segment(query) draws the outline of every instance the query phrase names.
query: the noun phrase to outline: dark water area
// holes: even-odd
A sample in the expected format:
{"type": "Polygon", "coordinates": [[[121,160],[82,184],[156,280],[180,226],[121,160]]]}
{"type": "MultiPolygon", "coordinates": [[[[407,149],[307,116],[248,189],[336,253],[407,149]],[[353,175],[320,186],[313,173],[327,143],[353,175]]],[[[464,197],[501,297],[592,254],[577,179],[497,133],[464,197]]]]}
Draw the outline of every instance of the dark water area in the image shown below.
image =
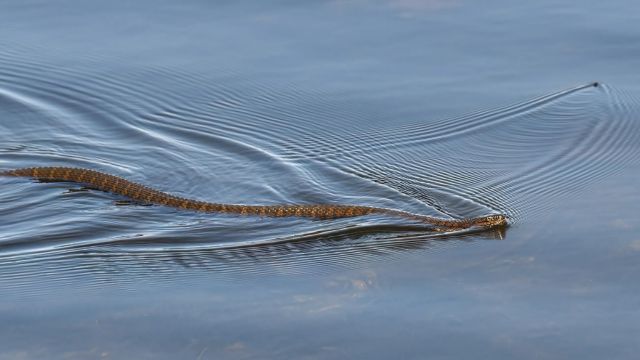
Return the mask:
{"type": "Polygon", "coordinates": [[[638,176],[640,172],[640,12],[635,2],[473,2],[438,0],[344,1],[304,2],[170,2],[0,1],[0,170],[37,166],[72,166],[100,170],[183,197],[234,204],[350,204],[390,208],[446,218],[464,218],[496,213],[506,213],[513,223],[506,229],[447,232],[424,228],[408,220],[376,216],[323,220],[207,214],[126,202],[127,198],[63,182],[39,182],[26,178],[0,177],[0,359],[211,359],[352,358],[633,359],[640,350],[640,244],[638,176]]]}

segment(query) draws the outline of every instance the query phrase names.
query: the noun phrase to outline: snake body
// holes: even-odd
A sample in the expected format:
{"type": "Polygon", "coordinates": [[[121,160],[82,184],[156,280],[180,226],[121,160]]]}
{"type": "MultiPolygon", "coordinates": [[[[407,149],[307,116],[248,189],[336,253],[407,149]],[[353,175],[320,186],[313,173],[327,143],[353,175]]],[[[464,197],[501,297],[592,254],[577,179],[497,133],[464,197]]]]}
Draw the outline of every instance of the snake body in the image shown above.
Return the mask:
{"type": "Polygon", "coordinates": [[[484,228],[507,226],[507,216],[500,214],[464,219],[449,219],[415,214],[398,210],[366,206],[322,204],[314,205],[300,204],[288,205],[255,205],[227,204],[208,202],[179,197],[125,179],[121,177],[102,172],[89,169],[65,167],[30,167],[0,172],[0,176],[9,176],[28,177],[48,181],[64,181],[87,184],[89,187],[121,195],[142,203],[157,204],[177,208],[203,212],[213,212],[276,217],[306,217],[323,219],[342,218],[360,216],[371,214],[382,214],[402,217],[427,223],[441,229],[462,229],[475,227],[484,228]]]}

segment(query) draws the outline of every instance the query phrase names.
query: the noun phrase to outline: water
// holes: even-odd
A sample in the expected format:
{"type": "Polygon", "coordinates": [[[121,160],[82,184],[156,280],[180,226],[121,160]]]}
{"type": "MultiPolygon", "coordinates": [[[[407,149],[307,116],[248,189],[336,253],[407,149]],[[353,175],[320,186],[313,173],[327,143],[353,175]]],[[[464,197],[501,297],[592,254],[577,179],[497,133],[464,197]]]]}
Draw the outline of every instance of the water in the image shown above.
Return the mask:
{"type": "Polygon", "coordinates": [[[122,203],[125,198],[67,183],[41,183],[19,178],[0,178],[0,359],[173,358],[633,358],[639,349],[640,316],[638,204],[640,83],[637,43],[639,14],[633,1],[517,4],[497,1],[482,5],[449,1],[373,1],[198,3],[146,2],[127,3],[7,1],[0,4],[0,169],[56,165],[86,167],[108,172],[181,196],[226,203],[332,203],[380,206],[445,217],[470,217],[496,212],[508,214],[514,223],[505,231],[444,233],[424,230],[409,221],[378,216],[324,221],[293,218],[275,219],[192,213],[164,207],[122,203]]]}

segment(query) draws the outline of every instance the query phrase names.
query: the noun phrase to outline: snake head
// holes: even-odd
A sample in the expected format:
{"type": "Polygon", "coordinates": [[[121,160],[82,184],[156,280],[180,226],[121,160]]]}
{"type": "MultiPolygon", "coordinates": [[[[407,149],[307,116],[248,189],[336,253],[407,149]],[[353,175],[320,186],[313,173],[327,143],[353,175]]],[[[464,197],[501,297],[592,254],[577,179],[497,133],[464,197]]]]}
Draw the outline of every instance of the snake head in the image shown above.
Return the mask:
{"type": "Polygon", "coordinates": [[[491,215],[474,218],[472,221],[473,226],[476,226],[484,228],[504,227],[508,225],[508,217],[503,214],[494,214],[496,215],[491,215]]]}

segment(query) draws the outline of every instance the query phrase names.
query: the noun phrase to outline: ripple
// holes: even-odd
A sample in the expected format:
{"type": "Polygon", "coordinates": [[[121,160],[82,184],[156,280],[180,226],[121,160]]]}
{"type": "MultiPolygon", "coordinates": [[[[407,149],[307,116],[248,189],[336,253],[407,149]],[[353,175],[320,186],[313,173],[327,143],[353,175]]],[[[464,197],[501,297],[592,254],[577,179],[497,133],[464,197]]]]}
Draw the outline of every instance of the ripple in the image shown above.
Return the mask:
{"type": "Polygon", "coordinates": [[[330,152],[306,151],[300,146],[300,153],[326,163],[340,170],[389,187],[420,200],[444,213],[457,217],[473,216],[492,211],[505,212],[516,220],[549,210],[558,199],[575,194],[588,186],[637,160],[639,129],[637,121],[637,101],[604,84],[591,83],[555,93],[512,106],[421,126],[417,125],[360,135],[356,138],[341,139],[329,138],[318,139],[318,144],[335,143],[330,152]],[[451,207],[452,198],[464,206],[451,207]]]}
{"type": "MultiPolygon", "coordinates": [[[[24,295],[46,293],[49,289],[70,286],[82,279],[86,291],[108,284],[125,285],[129,283],[150,282],[162,282],[166,278],[174,279],[181,278],[183,282],[197,281],[198,276],[214,277],[229,281],[248,276],[270,276],[276,274],[300,274],[317,275],[332,271],[357,267],[370,262],[383,260],[390,261],[406,252],[437,252],[445,246],[503,239],[505,235],[502,231],[450,234],[443,236],[409,231],[399,234],[395,228],[373,229],[365,227],[348,231],[313,235],[301,240],[230,248],[197,248],[170,249],[157,247],[158,239],[148,239],[135,245],[125,244],[107,244],[71,249],[59,249],[46,252],[0,255],[0,270],[3,274],[0,283],[5,290],[12,289],[24,295]]],[[[170,240],[176,244],[180,241],[170,240]]]]}
{"type": "MultiPolygon", "coordinates": [[[[633,96],[606,84],[586,84],[496,109],[484,110],[454,118],[425,120],[406,125],[370,125],[371,112],[340,101],[338,95],[279,80],[264,85],[237,71],[219,68],[208,77],[171,67],[129,68],[101,73],[101,57],[79,58],[73,67],[62,67],[32,54],[33,49],[0,51],[0,163],[2,168],[56,165],[89,167],[108,172],[182,196],[218,202],[263,204],[286,203],[332,203],[377,206],[452,218],[472,217],[494,212],[507,213],[517,225],[551,213],[558,202],[596,186],[600,180],[638,161],[640,102],[633,96]]],[[[368,261],[394,258],[394,254],[483,239],[488,234],[440,233],[383,218],[343,219],[332,221],[311,221],[299,219],[255,219],[184,212],[157,206],[113,206],[122,197],[93,191],[68,192],[77,185],[49,183],[35,185],[24,179],[0,179],[0,204],[12,204],[0,209],[0,269],[15,287],[29,276],[56,277],[65,272],[64,282],[88,272],[96,276],[95,283],[108,280],[110,272],[140,275],[176,273],[179,266],[223,273],[280,271],[293,273],[337,267],[353,267],[368,261]]]]}

